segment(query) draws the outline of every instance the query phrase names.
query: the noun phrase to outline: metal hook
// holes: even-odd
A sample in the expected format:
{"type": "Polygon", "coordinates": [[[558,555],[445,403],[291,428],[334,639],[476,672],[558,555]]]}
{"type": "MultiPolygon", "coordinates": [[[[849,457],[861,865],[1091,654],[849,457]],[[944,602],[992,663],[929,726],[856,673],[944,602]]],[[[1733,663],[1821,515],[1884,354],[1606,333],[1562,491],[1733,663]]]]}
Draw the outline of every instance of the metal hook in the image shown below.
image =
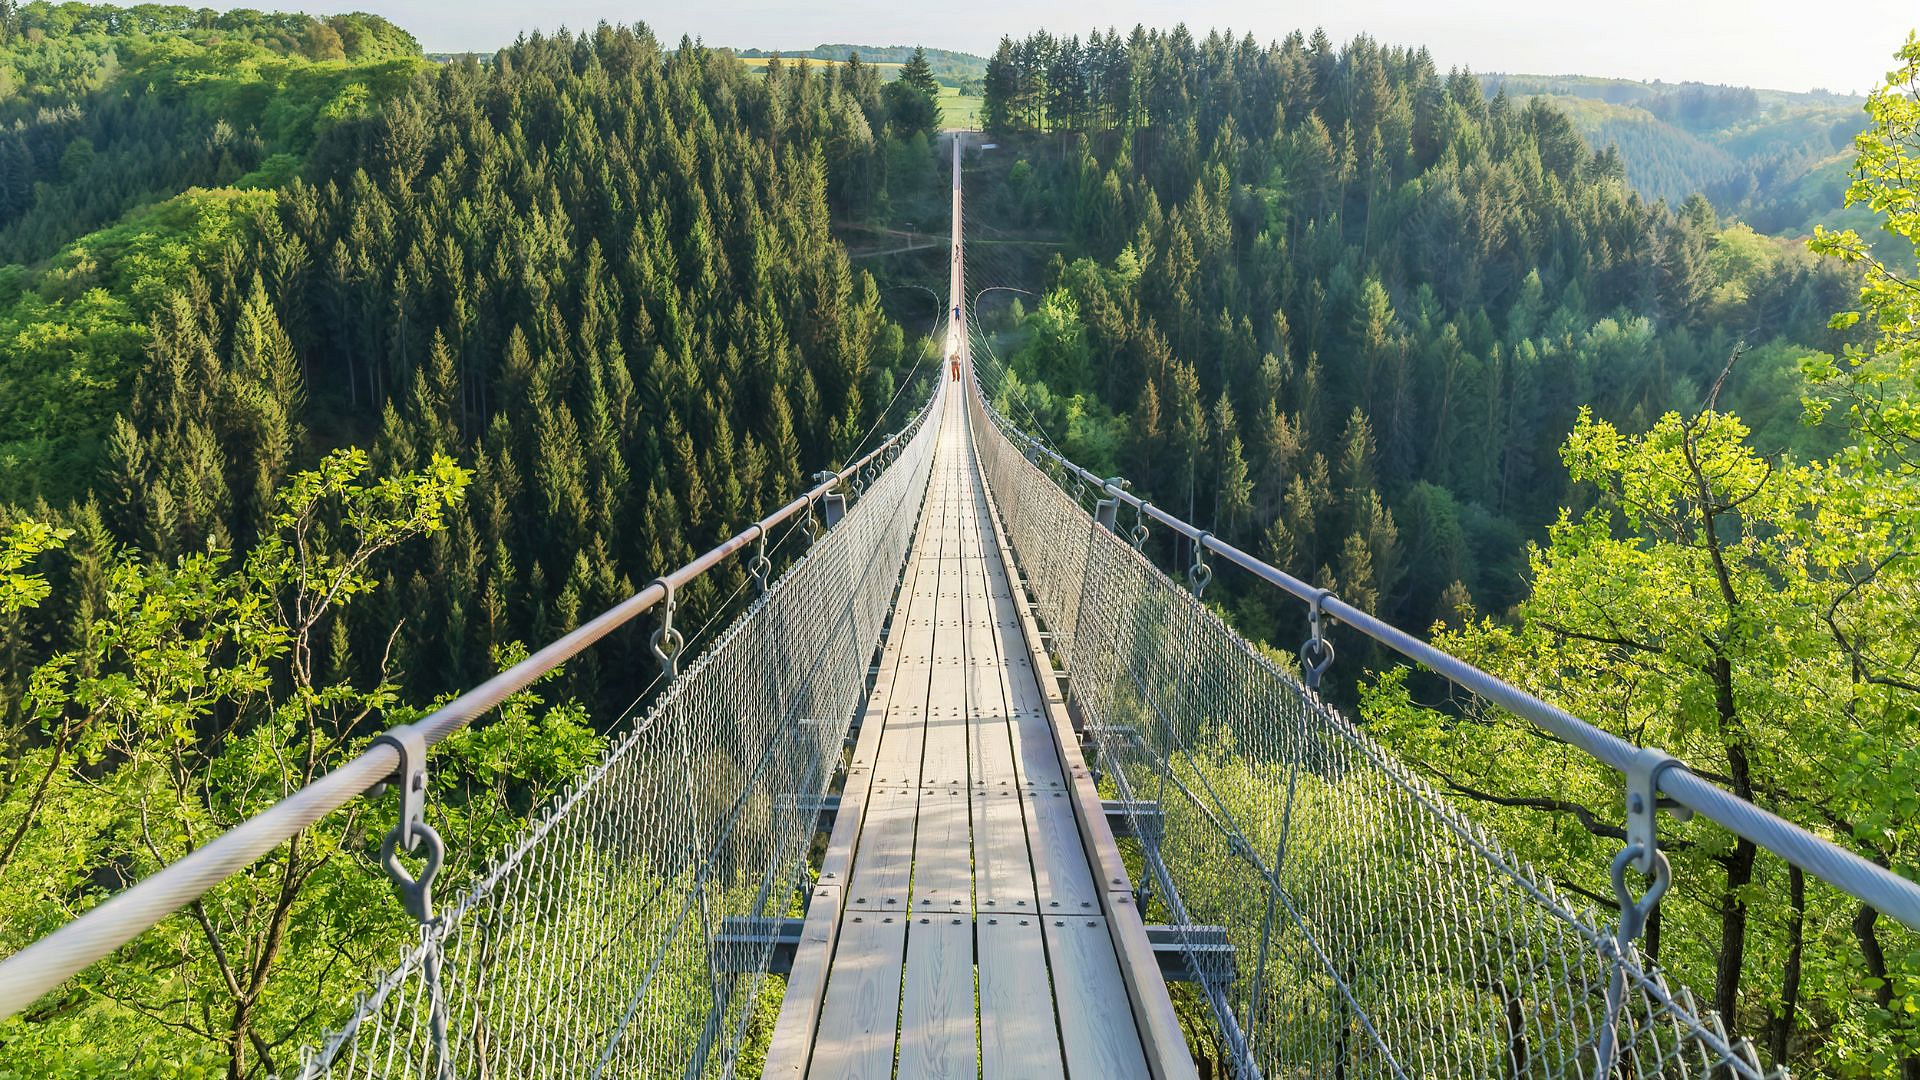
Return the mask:
{"type": "Polygon", "coordinates": [[[767,539],[765,526],[756,523],[755,527],[757,534],[756,551],[748,566],[748,571],[757,586],[758,594],[763,595],[769,590],[772,565],[767,553],[767,539]]]}
{"type": "Polygon", "coordinates": [[[444,860],[445,846],[439,834],[423,820],[411,823],[416,846],[423,840],[426,848],[424,855],[426,862],[418,876],[410,874],[399,860],[399,826],[390,831],[382,842],[380,860],[396,889],[406,910],[421,924],[433,921],[431,891],[433,882],[444,860]]]}
{"type": "Polygon", "coordinates": [[[1614,955],[1604,999],[1604,1011],[1596,1041],[1599,1068],[1597,1078],[1614,1075],[1619,1053],[1619,1019],[1627,994],[1627,968],[1634,944],[1642,935],[1653,912],[1671,884],[1671,866],[1664,852],[1641,842],[1628,842],[1612,860],[1610,875],[1620,913],[1614,941],[1614,955]],[[1648,885],[1638,898],[1632,895],[1626,880],[1626,869],[1637,862],[1648,867],[1648,885]]]}
{"type": "Polygon", "coordinates": [[[1310,637],[1302,646],[1299,654],[1307,688],[1316,690],[1320,687],[1322,675],[1335,659],[1335,650],[1331,641],[1325,638],[1323,633],[1324,601],[1333,595],[1331,590],[1321,588],[1310,602],[1309,617],[1310,637]]]}
{"type": "Polygon", "coordinates": [[[1610,874],[1615,894],[1621,910],[1621,919],[1616,939],[1623,952],[1629,944],[1640,937],[1650,916],[1671,884],[1671,865],[1664,852],[1637,842],[1628,844],[1613,858],[1610,874]],[[1626,880],[1627,868],[1644,860],[1649,867],[1647,888],[1637,899],[1632,895],[1626,880]]]}
{"type": "Polygon", "coordinates": [[[1148,528],[1146,522],[1150,501],[1142,500],[1136,507],[1136,521],[1130,533],[1130,542],[1136,550],[1141,550],[1148,535],[1148,528]]]}
{"type": "Polygon", "coordinates": [[[654,631],[650,638],[649,645],[669,681],[677,677],[679,658],[685,646],[684,637],[673,625],[676,603],[673,584],[667,577],[661,577],[654,580],[665,589],[665,598],[662,605],[662,625],[654,631]]]}
{"type": "Polygon", "coordinates": [[[1200,598],[1213,576],[1213,569],[1205,562],[1206,542],[1212,535],[1210,531],[1203,530],[1193,539],[1193,562],[1188,571],[1188,580],[1191,591],[1196,599],[1200,598]]]}

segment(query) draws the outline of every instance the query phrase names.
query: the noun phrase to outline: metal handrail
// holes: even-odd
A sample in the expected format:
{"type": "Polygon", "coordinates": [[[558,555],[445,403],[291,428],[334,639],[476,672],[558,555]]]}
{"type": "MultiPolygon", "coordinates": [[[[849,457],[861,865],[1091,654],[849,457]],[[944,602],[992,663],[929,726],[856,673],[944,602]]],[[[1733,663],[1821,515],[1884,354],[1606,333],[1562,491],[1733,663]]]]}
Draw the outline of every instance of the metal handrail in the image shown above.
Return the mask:
{"type": "MultiPolygon", "coordinates": [[[[342,806],[395,776],[401,757],[393,743],[375,743],[364,752],[178,860],[107,899],[89,911],[0,962],[0,1020],[16,1014],[48,992],[342,806]]],[[[928,419],[945,383],[941,382],[913,419],[867,454],[691,562],[671,572],[413,724],[402,726],[431,746],[463,728],[527,686],[764,536],[771,528],[804,513],[835,488],[911,438],[928,419]]]]}
{"type": "Polygon", "coordinates": [[[1723,826],[1912,929],[1920,929],[1920,884],[1867,860],[1705,780],[1667,754],[1628,742],[1257,558],[1082,467],[1008,421],[996,410],[976,381],[974,389],[989,417],[1022,448],[1050,459],[1073,476],[1269,584],[1280,589],[1484,699],[1523,718],[1629,777],[1629,798],[1633,797],[1635,776],[1645,778],[1651,792],[1723,826]]]}

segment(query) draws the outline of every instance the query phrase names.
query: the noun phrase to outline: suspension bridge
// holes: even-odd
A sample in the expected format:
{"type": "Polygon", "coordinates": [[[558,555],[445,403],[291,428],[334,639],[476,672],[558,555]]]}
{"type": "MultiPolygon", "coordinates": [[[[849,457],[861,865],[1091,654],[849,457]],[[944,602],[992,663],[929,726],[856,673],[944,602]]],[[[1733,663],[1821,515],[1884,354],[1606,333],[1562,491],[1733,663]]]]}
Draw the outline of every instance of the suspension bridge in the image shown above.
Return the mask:
{"type": "Polygon", "coordinates": [[[777,1078],[1197,1077],[1190,1039],[1210,1042],[1235,1077],[1767,1077],[1752,1047],[1638,952],[1644,922],[1672,880],[1658,837],[1661,811],[1707,817],[1911,927],[1920,927],[1920,887],[1719,789],[1656,748],[1633,746],[1299,581],[1080,467],[996,411],[980,388],[966,286],[961,140],[954,139],[951,297],[935,390],[904,428],[802,496],[415,724],[389,731],[358,758],[0,963],[0,1015],[13,1015],[335,809],[363,796],[398,798],[401,816],[380,855],[420,933],[300,1062],[301,1077],[728,1077],[752,1069],[777,1078]],[[1618,911],[1576,904],[1326,703],[1314,689],[1334,653],[1321,628],[1334,619],[1620,771],[1625,843],[1610,867],[1618,911]],[[427,801],[430,748],[541,676],[641,616],[657,619],[652,648],[669,682],[650,709],[447,905],[431,889],[444,851],[427,801]],[[1302,601],[1310,629],[1298,675],[1239,636],[1200,601],[1216,565],[1233,567],[1302,601]],[[688,661],[675,595],[724,561],[745,558],[760,595],[704,652],[688,661]],[[1179,533],[1195,555],[1182,583],[1152,565],[1142,543],[1155,527],[1179,533]],[[775,579],[767,536],[777,526],[804,528],[812,546],[775,579]],[[777,1018],[756,1017],[758,1002],[781,986],[777,1018]]]}

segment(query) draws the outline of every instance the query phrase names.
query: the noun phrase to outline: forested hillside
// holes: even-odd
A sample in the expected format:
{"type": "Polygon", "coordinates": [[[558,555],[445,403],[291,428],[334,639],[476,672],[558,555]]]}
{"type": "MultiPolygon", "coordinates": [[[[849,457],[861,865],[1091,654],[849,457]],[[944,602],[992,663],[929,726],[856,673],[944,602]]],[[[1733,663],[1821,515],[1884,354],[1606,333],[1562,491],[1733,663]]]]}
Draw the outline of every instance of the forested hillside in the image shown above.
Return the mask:
{"type": "MultiPolygon", "coordinates": [[[[686,41],[668,51],[641,27],[527,38],[489,58],[428,65],[409,36],[378,20],[34,5],[0,19],[0,67],[17,75],[0,108],[19,118],[0,143],[0,216],[0,432],[0,949],[8,952],[291,790],[381,730],[569,628],[794,496],[809,471],[836,463],[882,427],[922,349],[883,313],[874,280],[854,270],[830,226],[886,204],[888,162],[906,162],[917,186],[932,176],[929,99],[902,125],[874,70],[771,65],[763,74],[686,41]]],[[[126,1065],[169,1075],[259,1076],[287,1068],[404,928],[372,862],[382,827],[345,813],[0,1031],[0,1075],[123,1075],[126,1065]]],[[[616,638],[560,679],[452,745],[439,773],[454,889],[553,785],[570,777],[653,676],[644,627],[616,638]]],[[[747,578],[733,565],[681,598],[689,638],[747,578]]]]}
{"type": "MultiPolygon", "coordinates": [[[[1810,235],[1817,224],[1870,232],[1880,227],[1865,208],[1841,207],[1853,158],[1853,140],[1866,124],[1859,97],[1822,91],[1796,93],[1694,83],[1666,84],[1592,78],[1482,75],[1484,92],[1518,97],[1545,96],[1566,113],[1593,150],[1618,149],[1627,179],[1646,197],[1678,205],[1693,193],[1704,193],[1723,216],[1736,216],[1760,232],[1797,239],[1810,235]]],[[[1882,255],[1911,270],[1911,257],[1897,245],[1886,245],[1882,255]]]]}
{"type": "Polygon", "coordinates": [[[1522,546],[1569,498],[1556,454],[1580,407],[1641,428],[1669,408],[1697,402],[1736,346],[1748,348],[1729,394],[1782,421],[1769,430],[1782,446],[1821,439],[1796,424],[1797,357],[1839,345],[1826,323],[1851,292],[1846,276],[1792,245],[1719,225],[1711,205],[1697,198],[1675,211],[1648,203],[1623,182],[1617,156],[1589,153],[1565,115],[1546,102],[1483,97],[1474,77],[1439,74],[1424,53],[1293,37],[1275,47],[1176,32],[1053,47],[1045,38],[1004,46],[988,81],[988,110],[1001,132],[1050,131],[978,184],[982,221],[1065,238],[1080,256],[1053,268],[1029,337],[1011,365],[1039,419],[1073,451],[1126,474],[1224,534],[1264,544],[1282,567],[1335,582],[1398,620],[1423,626],[1467,595],[1498,611],[1523,589],[1522,546]]]}
{"type": "MultiPolygon", "coordinates": [[[[1296,34],[1274,44],[1176,30],[1005,41],[988,65],[985,112],[1001,148],[982,153],[968,192],[974,231],[1009,243],[973,260],[982,284],[1021,286],[1040,295],[979,313],[1005,363],[994,386],[1004,410],[1094,469],[1128,476],[1145,498],[1402,627],[1450,626],[1449,646],[1628,738],[1667,748],[1771,808],[1913,874],[1912,669],[1902,645],[1862,650],[1863,633],[1920,641],[1900,607],[1914,573],[1893,516],[1913,485],[1846,471],[1861,430],[1840,408],[1803,425],[1801,401],[1837,386],[1844,400],[1878,402],[1909,374],[1847,380],[1864,358],[1852,319],[1828,319],[1858,302],[1859,269],[1721,219],[1707,199],[1653,202],[1629,185],[1619,153],[1591,151],[1571,118],[1547,99],[1486,94],[1474,75],[1438,72],[1426,52],[1296,34]]],[[[1676,886],[1650,935],[1650,950],[1784,1064],[1834,1075],[1915,1076],[1920,957],[1913,938],[1722,832],[1694,827],[1676,841],[1676,886]]],[[[1343,699],[1361,683],[1367,720],[1557,879],[1604,907],[1613,903],[1605,869],[1618,844],[1618,778],[1509,717],[1456,701],[1419,675],[1368,676],[1383,658],[1350,635],[1338,639],[1343,699]]],[[[1291,652],[1304,632],[1301,608],[1274,591],[1227,580],[1206,595],[1244,629],[1291,652]]],[[[1189,554],[1157,536],[1161,558],[1182,567],[1189,554]]]]}

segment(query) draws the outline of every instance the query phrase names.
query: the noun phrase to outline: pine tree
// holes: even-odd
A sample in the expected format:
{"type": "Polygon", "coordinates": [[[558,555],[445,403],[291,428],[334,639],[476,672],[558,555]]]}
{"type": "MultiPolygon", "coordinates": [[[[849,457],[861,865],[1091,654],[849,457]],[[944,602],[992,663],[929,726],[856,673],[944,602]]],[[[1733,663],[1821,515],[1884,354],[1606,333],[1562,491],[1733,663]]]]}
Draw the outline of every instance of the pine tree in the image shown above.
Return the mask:
{"type": "Polygon", "coordinates": [[[939,86],[928,61],[923,47],[916,46],[900,72],[899,81],[916,91],[929,97],[938,96],[939,86]]]}

